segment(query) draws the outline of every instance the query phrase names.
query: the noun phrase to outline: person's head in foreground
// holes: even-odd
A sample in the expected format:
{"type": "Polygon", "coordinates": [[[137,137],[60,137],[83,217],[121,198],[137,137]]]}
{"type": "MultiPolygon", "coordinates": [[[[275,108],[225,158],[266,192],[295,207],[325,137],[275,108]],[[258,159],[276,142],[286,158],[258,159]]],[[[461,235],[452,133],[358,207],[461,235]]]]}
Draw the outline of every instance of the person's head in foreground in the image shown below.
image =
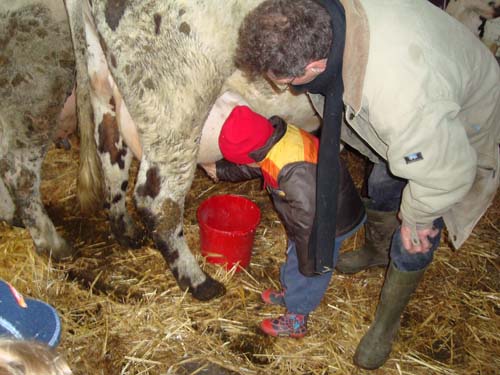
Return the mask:
{"type": "Polygon", "coordinates": [[[60,356],[53,349],[42,343],[34,341],[21,340],[6,338],[0,338],[0,375],[70,375],[72,373],[66,361],[60,356]]]}

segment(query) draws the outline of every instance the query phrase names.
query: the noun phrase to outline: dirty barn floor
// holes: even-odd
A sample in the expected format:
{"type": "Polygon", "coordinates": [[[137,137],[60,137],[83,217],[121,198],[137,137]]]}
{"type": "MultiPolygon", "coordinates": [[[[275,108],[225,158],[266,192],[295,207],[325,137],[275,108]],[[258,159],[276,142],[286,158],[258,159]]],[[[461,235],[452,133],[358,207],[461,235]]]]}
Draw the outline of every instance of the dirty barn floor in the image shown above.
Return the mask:
{"type": "MultiPolygon", "coordinates": [[[[42,190],[48,211],[62,234],[79,248],[79,257],[72,262],[57,264],[35,254],[30,237],[25,230],[0,224],[0,277],[12,283],[23,293],[47,301],[57,307],[61,315],[63,330],[59,351],[66,357],[75,374],[340,374],[500,374],[500,276],[499,272],[500,214],[500,194],[461,251],[455,252],[443,243],[403,317],[400,338],[394,347],[391,358],[382,369],[371,372],[359,370],[351,362],[356,346],[372,319],[383,279],[383,269],[370,270],[351,276],[335,275],[321,306],[310,316],[309,335],[301,340],[276,339],[263,336],[256,327],[260,319],[281,313],[281,308],[263,306],[258,295],[263,289],[277,285],[279,264],[284,258],[285,238],[283,229],[272,209],[269,199],[257,181],[235,184],[214,184],[199,170],[186,201],[185,236],[200,262],[198,230],[195,213],[199,204],[211,194],[228,193],[242,194],[261,206],[263,217],[257,231],[252,261],[246,272],[233,273],[211,264],[203,264],[204,269],[227,286],[227,295],[205,304],[180,291],[160,255],[150,244],[138,250],[123,249],[112,240],[103,211],[88,217],[79,213],[75,196],[78,155],[76,146],[72,151],[51,150],[45,164],[42,190]]],[[[348,153],[349,163],[356,181],[360,182],[361,170],[359,159],[348,153]]],[[[347,251],[362,243],[362,232],[346,242],[343,249],[347,251]]]]}

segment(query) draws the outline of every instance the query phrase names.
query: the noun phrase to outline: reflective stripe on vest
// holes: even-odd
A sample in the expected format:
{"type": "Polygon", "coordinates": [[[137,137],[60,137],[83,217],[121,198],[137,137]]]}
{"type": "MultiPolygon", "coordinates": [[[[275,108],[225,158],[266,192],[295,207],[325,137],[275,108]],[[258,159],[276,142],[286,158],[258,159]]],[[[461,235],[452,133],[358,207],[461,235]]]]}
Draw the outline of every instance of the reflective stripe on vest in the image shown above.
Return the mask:
{"type": "Polygon", "coordinates": [[[264,177],[264,185],[274,188],[278,188],[278,177],[281,170],[287,164],[298,162],[307,162],[317,164],[319,142],[318,139],[309,133],[292,125],[288,125],[285,134],[271,149],[264,160],[259,163],[264,177]]]}

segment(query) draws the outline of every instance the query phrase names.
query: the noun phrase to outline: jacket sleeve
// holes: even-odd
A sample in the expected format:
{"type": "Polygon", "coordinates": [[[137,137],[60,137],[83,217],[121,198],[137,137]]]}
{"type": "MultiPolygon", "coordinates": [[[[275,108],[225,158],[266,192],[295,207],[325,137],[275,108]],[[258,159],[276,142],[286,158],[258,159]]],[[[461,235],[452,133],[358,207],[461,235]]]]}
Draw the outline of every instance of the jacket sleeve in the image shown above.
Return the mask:
{"type": "Polygon", "coordinates": [[[316,183],[315,178],[315,165],[307,163],[299,163],[301,164],[292,165],[293,173],[283,173],[279,180],[279,187],[286,193],[283,198],[277,197],[273,197],[276,206],[285,223],[288,235],[293,239],[296,245],[297,256],[299,261],[299,271],[306,276],[315,276],[314,269],[314,257],[309,256],[309,249],[308,244],[314,218],[315,210],[315,187],[316,183]],[[287,208],[280,210],[276,204],[279,199],[283,199],[287,208]]]}
{"type": "Polygon", "coordinates": [[[442,101],[427,102],[427,103],[412,113],[407,124],[398,127],[392,126],[393,131],[388,140],[388,159],[391,172],[395,175],[407,179],[408,183],[404,189],[400,208],[402,219],[407,225],[419,227],[430,227],[435,219],[439,217],[468,193],[475,179],[477,157],[475,151],[470,144],[463,123],[458,114],[460,110],[459,105],[451,101],[442,101]]]}
{"type": "Polygon", "coordinates": [[[257,167],[251,167],[244,165],[240,165],[232,163],[224,159],[223,159],[216,162],[216,170],[217,178],[222,181],[238,182],[253,179],[262,177],[261,169],[257,167]]]}

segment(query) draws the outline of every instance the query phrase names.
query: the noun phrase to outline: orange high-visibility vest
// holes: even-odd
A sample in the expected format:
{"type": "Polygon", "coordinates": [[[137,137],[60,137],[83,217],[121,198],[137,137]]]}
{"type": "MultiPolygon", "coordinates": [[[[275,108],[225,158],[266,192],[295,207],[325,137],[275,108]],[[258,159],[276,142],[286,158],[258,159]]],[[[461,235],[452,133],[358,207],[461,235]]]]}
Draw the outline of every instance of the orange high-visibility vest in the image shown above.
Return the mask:
{"type": "Polygon", "coordinates": [[[264,187],[269,186],[276,189],[278,188],[278,177],[281,170],[287,164],[298,162],[307,162],[317,164],[319,143],[318,139],[309,133],[293,125],[288,124],[285,135],[270,149],[264,160],[259,163],[261,168],[264,180],[264,187]]]}

